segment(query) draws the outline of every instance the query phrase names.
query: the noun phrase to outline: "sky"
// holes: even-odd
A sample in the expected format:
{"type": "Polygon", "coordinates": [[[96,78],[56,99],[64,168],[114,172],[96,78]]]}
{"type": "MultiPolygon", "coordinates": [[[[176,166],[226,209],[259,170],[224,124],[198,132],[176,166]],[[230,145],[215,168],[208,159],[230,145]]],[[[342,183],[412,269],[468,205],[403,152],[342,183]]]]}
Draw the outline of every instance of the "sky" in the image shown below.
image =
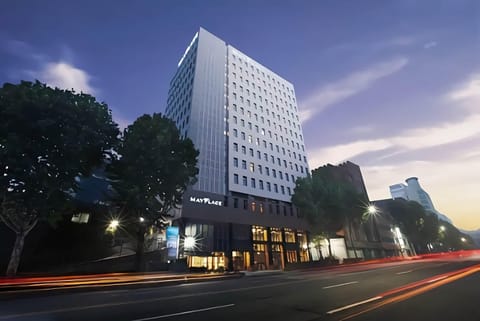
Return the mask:
{"type": "Polygon", "coordinates": [[[0,1],[0,83],[38,79],[51,85],[90,93],[108,104],[116,120],[123,128],[144,113],[164,112],[169,82],[174,74],[177,63],[199,27],[203,27],[294,84],[311,168],[350,160],[360,165],[371,200],[390,198],[389,186],[416,175],[439,211],[449,216],[457,227],[469,230],[480,229],[480,1],[444,0],[276,1],[193,1],[124,1],[120,0],[84,1],[26,1],[0,1]]]}

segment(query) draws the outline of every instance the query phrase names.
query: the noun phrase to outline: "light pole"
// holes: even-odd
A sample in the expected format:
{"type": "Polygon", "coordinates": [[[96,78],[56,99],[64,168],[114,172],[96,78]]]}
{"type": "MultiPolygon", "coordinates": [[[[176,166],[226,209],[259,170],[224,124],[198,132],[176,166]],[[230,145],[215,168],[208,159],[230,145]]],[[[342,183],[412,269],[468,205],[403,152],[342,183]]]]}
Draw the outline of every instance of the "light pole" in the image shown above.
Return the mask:
{"type": "Polygon", "coordinates": [[[107,232],[108,231],[112,233],[112,248],[115,244],[115,237],[116,231],[120,223],[118,219],[112,219],[109,224],[107,228],[107,232]]]}

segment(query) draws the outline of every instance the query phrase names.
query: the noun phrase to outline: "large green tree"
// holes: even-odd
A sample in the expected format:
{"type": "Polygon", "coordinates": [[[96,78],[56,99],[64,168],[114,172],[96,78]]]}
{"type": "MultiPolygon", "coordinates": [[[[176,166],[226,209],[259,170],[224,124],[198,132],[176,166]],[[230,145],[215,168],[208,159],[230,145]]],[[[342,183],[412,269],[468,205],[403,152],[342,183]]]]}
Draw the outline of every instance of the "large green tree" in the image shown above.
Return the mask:
{"type": "Polygon", "coordinates": [[[159,114],[141,116],[131,125],[125,129],[117,152],[119,156],[115,158],[107,169],[111,178],[114,191],[113,201],[123,221],[127,221],[124,225],[134,229],[137,236],[137,269],[143,269],[144,246],[146,229],[149,226],[163,227],[166,218],[171,215],[173,209],[177,208],[187,187],[195,182],[199,170],[196,166],[199,153],[195,148],[191,140],[182,138],[173,121],[159,114]]]}
{"type": "MultiPolygon", "coordinates": [[[[360,219],[363,213],[364,207],[367,202],[366,196],[356,191],[353,185],[347,181],[334,176],[328,167],[321,167],[312,171],[311,176],[297,179],[292,202],[300,211],[310,224],[314,234],[324,235],[327,237],[335,236],[336,232],[345,227],[349,228],[352,221],[360,219]]],[[[331,249],[329,244],[329,253],[331,256],[331,249]]]]}
{"type": "Polygon", "coordinates": [[[77,180],[79,176],[89,175],[92,169],[101,163],[106,153],[115,145],[119,131],[106,104],[97,102],[95,98],[89,95],[68,90],[53,89],[37,81],[33,83],[23,81],[18,85],[6,83],[0,90],[0,220],[16,234],[16,238],[7,270],[7,275],[16,275],[26,235],[43,219],[51,223],[57,221],[77,189],[77,180]]]}

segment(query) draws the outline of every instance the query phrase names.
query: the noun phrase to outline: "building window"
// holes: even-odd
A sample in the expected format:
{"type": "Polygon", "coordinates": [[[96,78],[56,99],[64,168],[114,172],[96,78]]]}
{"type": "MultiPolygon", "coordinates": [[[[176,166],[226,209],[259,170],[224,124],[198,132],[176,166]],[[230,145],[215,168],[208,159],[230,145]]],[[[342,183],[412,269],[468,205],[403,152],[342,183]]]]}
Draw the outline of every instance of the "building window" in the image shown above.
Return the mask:
{"type": "Polygon", "coordinates": [[[252,201],[250,205],[250,208],[252,212],[255,212],[256,210],[256,202],[252,201]]]}
{"type": "Polygon", "coordinates": [[[260,214],[263,214],[264,212],[264,207],[263,203],[259,203],[259,210],[260,214]]]}
{"type": "Polygon", "coordinates": [[[244,140],[245,140],[246,137],[245,132],[241,132],[241,139],[244,140]]]}
{"type": "Polygon", "coordinates": [[[277,193],[278,193],[278,185],[276,184],[274,184],[274,192],[277,193]]]}
{"type": "Polygon", "coordinates": [[[251,186],[252,188],[256,188],[256,183],[255,178],[251,178],[251,186]]]}
{"type": "MultiPolygon", "coordinates": [[[[292,195],[291,192],[291,188],[289,187],[287,187],[288,195],[291,196],[292,195]]],[[[288,177],[288,176],[287,175],[287,177],[288,177]]]]}
{"type": "Polygon", "coordinates": [[[296,251],[291,250],[287,250],[287,259],[288,263],[296,263],[297,261],[297,255],[296,251]]]}
{"type": "Polygon", "coordinates": [[[233,165],[234,167],[238,167],[238,158],[234,158],[233,161],[233,165]]]}
{"type": "Polygon", "coordinates": [[[254,241],[267,241],[267,232],[266,228],[259,226],[254,226],[256,225],[252,226],[252,236],[254,241]]]}
{"type": "Polygon", "coordinates": [[[257,158],[260,159],[261,159],[261,152],[259,151],[257,151],[257,158]]]}
{"type": "Polygon", "coordinates": [[[246,147],[242,145],[242,154],[246,154],[246,147]]]}
{"type": "Polygon", "coordinates": [[[281,193],[284,194],[285,194],[285,189],[283,185],[281,185],[281,193]]]}
{"type": "Polygon", "coordinates": [[[238,152],[238,144],[236,143],[234,143],[233,146],[234,151],[237,152],[238,152]]]}
{"type": "Polygon", "coordinates": [[[242,182],[244,186],[247,186],[247,177],[245,176],[242,177],[242,182]]]}
{"type": "Polygon", "coordinates": [[[242,160],[242,169],[247,169],[246,161],[244,160],[242,160]]]}
{"type": "Polygon", "coordinates": [[[267,191],[270,192],[271,190],[271,183],[269,182],[267,182],[267,191]]]}
{"type": "Polygon", "coordinates": [[[243,207],[246,211],[248,208],[248,200],[244,199],[243,202],[243,207]]]}
{"type": "Polygon", "coordinates": [[[239,178],[238,174],[234,174],[234,183],[237,184],[239,183],[239,178]]]}
{"type": "Polygon", "coordinates": [[[248,135],[248,142],[250,143],[254,142],[253,141],[252,135],[248,135]]]}
{"type": "Polygon", "coordinates": [[[280,228],[270,228],[271,242],[283,242],[283,240],[281,230],[280,228]]]}
{"type": "MultiPolygon", "coordinates": [[[[234,208],[238,208],[238,198],[235,198],[233,199],[234,203],[233,201],[233,206],[234,208]]],[[[238,180],[238,176],[237,174],[237,178],[238,180]]]]}
{"type": "Polygon", "coordinates": [[[264,188],[263,180],[259,180],[259,187],[262,191],[264,188]]]}
{"type": "Polygon", "coordinates": [[[276,170],[274,169],[272,169],[272,175],[275,179],[277,177],[276,174],[276,170]]]}
{"type": "Polygon", "coordinates": [[[268,177],[270,174],[270,172],[269,167],[265,167],[265,172],[268,177]]]}
{"type": "Polygon", "coordinates": [[[288,228],[285,228],[284,230],[285,238],[285,242],[290,243],[295,243],[295,234],[293,230],[288,228]]]}
{"type": "Polygon", "coordinates": [[[253,157],[254,156],[254,152],[253,148],[250,148],[249,151],[250,156],[253,157]]]}
{"type": "Polygon", "coordinates": [[[261,174],[263,174],[262,165],[258,165],[258,172],[261,174]]]}
{"type": "Polygon", "coordinates": [[[233,129],[233,135],[234,137],[238,137],[238,133],[237,129],[233,129]]]}

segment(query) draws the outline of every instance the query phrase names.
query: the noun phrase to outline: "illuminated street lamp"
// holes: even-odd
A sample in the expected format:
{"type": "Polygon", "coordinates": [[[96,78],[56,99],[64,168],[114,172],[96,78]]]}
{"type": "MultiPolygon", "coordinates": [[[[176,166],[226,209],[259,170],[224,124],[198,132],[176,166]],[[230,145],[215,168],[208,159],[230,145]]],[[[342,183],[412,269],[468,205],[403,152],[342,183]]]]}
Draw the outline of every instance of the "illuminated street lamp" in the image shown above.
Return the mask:
{"type": "Polygon", "coordinates": [[[465,243],[467,240],[465,237],[461,237],[461,239],[460,240],[465,243]]]}
{"type": "Polygon", "coordinates": [[[184,239],[184,248],[190,250],[195,248],[196,242],[195,238],[191,236],[186,236],[184,239]]]}
{"type": "Polygon", "coordinates": [[[447,228],[443,225],[442,224],[439,228],[441,232],[444,232],[446,229],[447,228]]]}
{"type": "Polygon", "coordinates": [[[119,220],[117,219],[112,219],[109,224],[107,228],[107,231],[111,233],[112,233],[112,248],[115,244],[115,237],[116,231],[120,224],[119,220]]]}
{"type": "Polygon", "coordinates": [[[377,208],[373,205],[369,205],[367,208],[367,212],[370,214],[374,215],[377,214],[377,208]]]}

